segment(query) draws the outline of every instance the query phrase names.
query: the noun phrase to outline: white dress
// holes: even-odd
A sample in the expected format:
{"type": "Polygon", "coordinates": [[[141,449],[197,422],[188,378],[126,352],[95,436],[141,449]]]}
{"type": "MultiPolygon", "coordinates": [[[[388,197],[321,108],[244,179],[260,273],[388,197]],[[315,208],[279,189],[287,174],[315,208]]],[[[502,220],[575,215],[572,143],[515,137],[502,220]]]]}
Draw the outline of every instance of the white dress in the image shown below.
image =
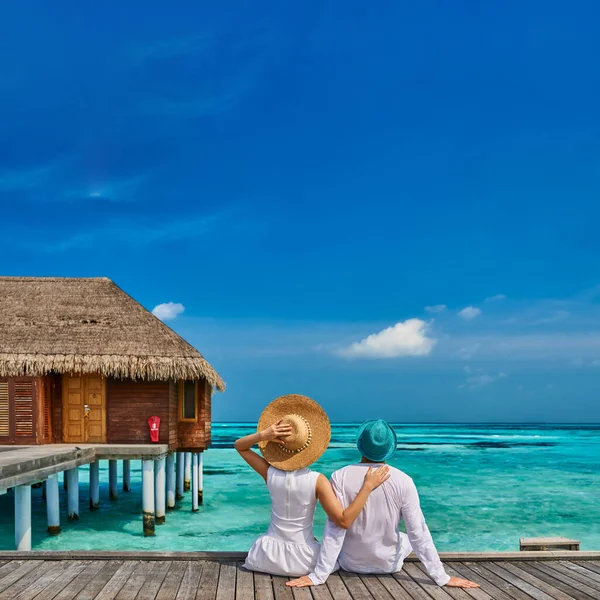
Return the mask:
{"type": "Polygon", "coordinates": [[[296,577],[305,575],[314,569],[319,555],[320,546],[313,534],[313,521],[316,504],[316,485],[319,474],[306,468],[288,472],[279,470],[271,466],[268,470],[267,484],[272,504],[270,524],[267,533],[256,540],[250,550],[244,566],[249,570],[279,575],[296,577]]]}

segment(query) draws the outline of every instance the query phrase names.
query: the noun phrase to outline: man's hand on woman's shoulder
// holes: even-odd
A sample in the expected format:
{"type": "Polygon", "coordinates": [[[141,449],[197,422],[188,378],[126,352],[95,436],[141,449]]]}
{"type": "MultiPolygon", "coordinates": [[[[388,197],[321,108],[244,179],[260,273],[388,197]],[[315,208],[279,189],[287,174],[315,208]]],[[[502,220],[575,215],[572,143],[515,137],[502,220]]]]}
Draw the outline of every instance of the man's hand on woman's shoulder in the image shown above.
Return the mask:
{"type": "Polygon", "coordinates": [[[290,587],[307,587],[312,586],[314,585],[311,579],[307,576],[304,576],[287,582],[286,581],[286,585],[290,587]]]}
{"type": "Polygon", "coordinates": [[[450,577],[450,580],[444,585],[448,587],[473,588],[478,588],[481,586],[476,583],[466,579],[455,577],[450,577]]]}

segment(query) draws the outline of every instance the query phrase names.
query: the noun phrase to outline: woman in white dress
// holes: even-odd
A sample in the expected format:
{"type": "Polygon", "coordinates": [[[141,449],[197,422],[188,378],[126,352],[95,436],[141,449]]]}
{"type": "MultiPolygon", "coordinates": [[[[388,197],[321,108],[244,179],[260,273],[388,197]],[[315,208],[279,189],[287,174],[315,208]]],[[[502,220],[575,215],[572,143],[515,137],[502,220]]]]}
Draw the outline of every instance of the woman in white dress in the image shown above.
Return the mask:
{"type": "Polygon", "coordinates": [[[370,493],[389,478],[388,467],[368,470],[361,490],[353,502],[344,510],[325,476],[308,468],[324,453],[330,441],[330,424],[327,415],[317,403],[305,396],[287,395],[276,399],[265,409],[259,420],[257,433],[238,439],[235,443],[235,448],[246,462],[265,480],[271,497],[271,520],[267,533],[258,538],[251,547],[244,566],[250,570],[285,576],[299,576],[312,571],[318,558],[320,546],[313,534],[313,522],[316,505],[318,500],[330,519],[341,527],[348,528],[360,513],[370,493]],[[263,457],[250,449],[258,443],[263,457]]]}

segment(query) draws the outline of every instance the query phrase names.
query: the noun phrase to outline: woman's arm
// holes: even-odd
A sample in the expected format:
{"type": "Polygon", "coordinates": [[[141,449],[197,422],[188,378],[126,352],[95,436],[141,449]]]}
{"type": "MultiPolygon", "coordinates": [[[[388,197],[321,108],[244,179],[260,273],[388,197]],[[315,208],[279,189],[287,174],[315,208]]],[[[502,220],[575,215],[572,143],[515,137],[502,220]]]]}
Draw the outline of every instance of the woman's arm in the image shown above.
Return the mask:
{"type": "Polygon", "coordinates": [[[390,477],[389,472],[389,467],[385,465],[374,470],[371,466],[365,476],[363,484],[359,492],[348,508],[343,509],[330,483],[325,476],[319,474],[316,487],[317,497],[328,516],[336,525],[345,529],[349,528],[361,512],[371,492],[382,484],[390,477]]]}
{"type": "Polygon", "coordinates": [[[281,438],[287,436],[291,433],[292,429],[291,425],[282,425],[279,422],[262,431],[240,438],[234,442],[234,446],[242,458],[266,481],[269,464],[264,458],[252,450],[251,447],[261,441],[277,441],[284,446],[284,442],[281,438]]]}

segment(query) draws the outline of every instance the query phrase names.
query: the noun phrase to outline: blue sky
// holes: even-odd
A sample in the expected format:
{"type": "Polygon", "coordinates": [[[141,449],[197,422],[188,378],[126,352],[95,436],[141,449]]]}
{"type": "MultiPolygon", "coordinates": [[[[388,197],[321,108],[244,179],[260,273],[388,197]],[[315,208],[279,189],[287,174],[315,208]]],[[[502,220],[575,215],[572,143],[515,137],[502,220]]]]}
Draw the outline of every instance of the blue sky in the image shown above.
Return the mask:
{"type": "Polygon", "coordinates": [[[335,421],[379,417],[404,421],[600,421],[600,238],[600,138],[598,2],[394,2],[210,3],[176,2],[154,6],[139,2],[23,2],[0,7],[0,199],[2,203],[1,272],[8,275],[108,276],[149,308],[173,301],[185,309],[167,323],[197,346],[223,375],[229,391],[214,398],[215,419],[252,420],[273,397],[290,392],[309,394],[325,406],[335,421]]]}

